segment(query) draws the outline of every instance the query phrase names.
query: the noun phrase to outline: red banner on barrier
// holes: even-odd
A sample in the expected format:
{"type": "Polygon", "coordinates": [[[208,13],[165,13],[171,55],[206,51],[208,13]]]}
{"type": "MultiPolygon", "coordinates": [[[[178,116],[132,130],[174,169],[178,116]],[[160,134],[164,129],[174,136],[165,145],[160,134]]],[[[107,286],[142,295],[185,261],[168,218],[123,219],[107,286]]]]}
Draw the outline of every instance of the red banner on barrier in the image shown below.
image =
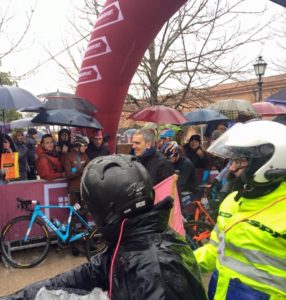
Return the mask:
{"type": "MultiPolygon", "coordinates": [[[[26,211],[21,211],[17,209],[17,205],[16,198],[19,197],[26,199],[37,200],[43,205],[65,205],[69,203],[69,199],[67,195],[67,185],[66,181],[61,179],[62,180],[48,181],[40,180],[30,181],[26,181],[12,182],[6,185],[0,186],[0,203],[1,207],[0,214],[0,229],[4,228],[3,227],[8,221],[17,216],[28,214],[26,211]]],[[[47,209],[43,212],[50,218],[55,217],[61,220],[67,221],[67,209],[47,209]]]]}

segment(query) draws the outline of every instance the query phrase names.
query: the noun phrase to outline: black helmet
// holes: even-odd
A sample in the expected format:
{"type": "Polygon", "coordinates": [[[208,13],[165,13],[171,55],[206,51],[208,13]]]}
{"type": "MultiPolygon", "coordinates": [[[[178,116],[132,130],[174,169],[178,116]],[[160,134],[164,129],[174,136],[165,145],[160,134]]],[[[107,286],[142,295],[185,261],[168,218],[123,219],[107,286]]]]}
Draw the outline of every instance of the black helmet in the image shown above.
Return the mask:
{"type": "Polygon", "coordinates": [[[98,157],[92,160],[85,169],[81,181],[81,194],[83,199],[87,204],[94,218],[97,225],[101,227],[110,224],[115,224],[125,217],[136,214],[147,208],[153,207],[154,203],[154,197],[152,184],[148,173],[144,166],[133,156],[129,155],[110,155],[108,156],[98,157]]]}
{"type": "Polygon", "coordinates": [[[89,139],[87,137],[79,135],[76,135],[74,141],[74,146],[77,147],[82,145],[86,145],[86,147],[89,143],[89,139]]]}

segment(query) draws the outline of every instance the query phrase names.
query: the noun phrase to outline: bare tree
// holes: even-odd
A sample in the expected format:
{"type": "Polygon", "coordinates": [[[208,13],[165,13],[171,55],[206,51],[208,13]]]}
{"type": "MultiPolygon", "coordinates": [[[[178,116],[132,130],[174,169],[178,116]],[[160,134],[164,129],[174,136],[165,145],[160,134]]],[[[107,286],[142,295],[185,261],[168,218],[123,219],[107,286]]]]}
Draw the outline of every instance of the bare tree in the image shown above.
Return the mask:
{"type": "Polygon", "coordinates": [[[69,87],[74,91],[78,79],[78,75],[80,71],[80,66],[81,60],[86,50],[86,46],[88,42],[97,17],[101,10],[105,1],[103,0],[84,0],[84,3],[80,3],[80,6],[75,6],[76,14],[72,16],[69,20],[72,30],[73,28],[71,37],[67,38],[63,42],[63,50],[59,53],[54,54],[51,50],[44,46],[45,49],[49,56],[49,60],[52,59],[61,69],[68,79],[69,83],[69,87]],[[66,63],[62,63],[59,54],[64,53],[68,55],[69,61],[69,67],[66,63]],[[74,38],[76,35],[76,41],[74,38]]]}
{"type": "MultiPolygon", "coordinates": [[[[286,44],[285,46],[286,38],[286,18],[285,14],[282,17],[282,21],[281,23],[282,25],[280,30],[276,30],[276,41],[277,47],[285,53],[286,53],[286,44]]],[[[286,62],[285,55],[283,55],[283,56],[279,58],[274,62],[273,63],[275,66],[276,70],[277,70],[282,73],[285,73],[286,71],[286,62]]],[[[286,9],[281,8],[282,11],[283,9],[285,13],[286,10],[286,9]]]]}
{"type": "MultiPolygon", "coordinates": [[[[10,1],[8,1],[6,6],[1,4],[0,9],[0,42],[1,46],[0,51],[0,62],[6,57],[12,53],[14,53],[17,51],[21,51],[20,47],[26,36],[31,26],[31,24],[36,5],[32,6],[29,10],[25,12],[25,18],[23,26],[19,24],[19,30],[12,35],[6,33],[10,31],[6,29],[9,28],[11,22],[12,22],[16,19],[16,15],[15,11],[12,7],[10,1]]],[[[5,73],[1,74],[0,72],[0,77],[7,78],[9,75],[11,85],[14,82],[11,77],[11,74],[5,73]]]]}
{"type": "Polygon", "coordinates": [[[227,80],[237,80],[239,76],[247,71],[249,62],[241,63],[241,58],[234,55],[236,50],[245,45],[266,39],[268,35],[263,35],[262,30],[271,23],[266,21],[262,24],[253,26],[242,26],[240,21],[242,17],[250,14],[256,17],[265,11],[241,11],[244,0],[231,1],[219,0],[214,1],[200,0],[194,0],[187,3],[164,27],[156,39],[149,48],[141,62],[133,81],[133,84],[129,91],[134,95],[128,98],[129,103],[133,103],[139,107],[146,104],[150,105],[163,104],[171,105],[178,109],[203,106],[210,101],[208,90],[210,86],[218,85],[227,80]],[[136,99],[144,99],[144,101],[136,101],[136,99]]]}
{"type": "MultiPolygon", "coordinates": [[[[208,91],[209,87],[219,84],[228,80],[238,80],[239,76],[249,71],[249,61],[236,56],[236,50],[246,45],[267,39],[267,35],[262,32],[273,20],[269,21],[265,20],[252,26],[246,26],[243,22],[243,17],[250,16],[257,18],[264,14],[266,7],[256,11],[246,11],[242,9],[247,5],[247,0],[193,0],[188,2],[174,17],[169,20],[146,52],[132,81],[126,103],[138,108],[148,105],[164,104],[173,106],[179,110],[186,106],[197,107],[202,106],[210,101],[208,91]]],[[[71,21],[79,37],[78,41],[85,41],[86,44],[95,22],[96,17],[104,1],[85,0],[85,8],[78,10],[83,20],[87,20],[84,26],[79,26],[75,19],[71,21]]],[[[83,48],[77,47],[72,49],[68,46],[73,44],[69,41],[65,41],[65,45],[70,57],[71,65],[77,71],[73,73],[66,65],[62,65],[54,58],[75,85],[79,68],[74,54],[80,52],[83,57],[83,48]]]]}

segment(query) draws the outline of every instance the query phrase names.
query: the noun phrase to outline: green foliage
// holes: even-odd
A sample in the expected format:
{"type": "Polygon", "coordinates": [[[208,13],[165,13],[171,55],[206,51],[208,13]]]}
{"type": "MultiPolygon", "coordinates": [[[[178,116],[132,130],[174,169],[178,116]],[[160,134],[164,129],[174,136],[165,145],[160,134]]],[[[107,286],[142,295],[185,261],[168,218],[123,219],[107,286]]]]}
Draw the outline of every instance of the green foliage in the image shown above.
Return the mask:
{"type": "MultiPolygon", "coordinates": [[[[5,110],[5,121],[6,123],[23,118],[22,114],[18,112],[15,110],[5,110]]],[[[3,112],[1,109],[0,114],[0,121],[3,121],[3,112]]]]}
{"type": "MultiPolygon", "coordinates": [[[[16,111],[17,110],[5,110],[5,121],[6,123],[23,118],[22,114],[16,111]]],[[[11,79],[11,75],[10,72],[6,73],[7,72],[0,72],[0,85],[9,85],[9,86],[14,85],[17,83],[11,79]]],[[[3,121],[3,112],[1,109],[0,114],[0,121],[4,122],[3,121]]]]}
{"type": "Polygon", "coordinates": [[[17,83],[11,79],[11,75],[10,72],[6,73],[7,72],[0,72],[0,85],[14,85],[17,83]]]}

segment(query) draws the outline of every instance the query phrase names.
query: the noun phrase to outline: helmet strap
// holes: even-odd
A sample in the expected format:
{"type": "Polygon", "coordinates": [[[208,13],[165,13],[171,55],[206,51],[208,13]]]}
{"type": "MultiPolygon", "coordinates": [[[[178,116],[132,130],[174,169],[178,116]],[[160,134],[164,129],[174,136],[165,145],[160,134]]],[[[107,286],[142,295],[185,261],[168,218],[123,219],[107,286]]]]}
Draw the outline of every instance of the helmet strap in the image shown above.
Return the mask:
{"type": "Polygon", "coordinates": [[[255,199],[266,195],[270,193],[279,187],[280,183],[281,182],[273,182],[275,183],[271,183],[249,187],[246,183],[245,188],[245,189],[240,190],[236,196],[235,197],[236,202],[240,197],[244,197],[250,199],[255,199]]]}

